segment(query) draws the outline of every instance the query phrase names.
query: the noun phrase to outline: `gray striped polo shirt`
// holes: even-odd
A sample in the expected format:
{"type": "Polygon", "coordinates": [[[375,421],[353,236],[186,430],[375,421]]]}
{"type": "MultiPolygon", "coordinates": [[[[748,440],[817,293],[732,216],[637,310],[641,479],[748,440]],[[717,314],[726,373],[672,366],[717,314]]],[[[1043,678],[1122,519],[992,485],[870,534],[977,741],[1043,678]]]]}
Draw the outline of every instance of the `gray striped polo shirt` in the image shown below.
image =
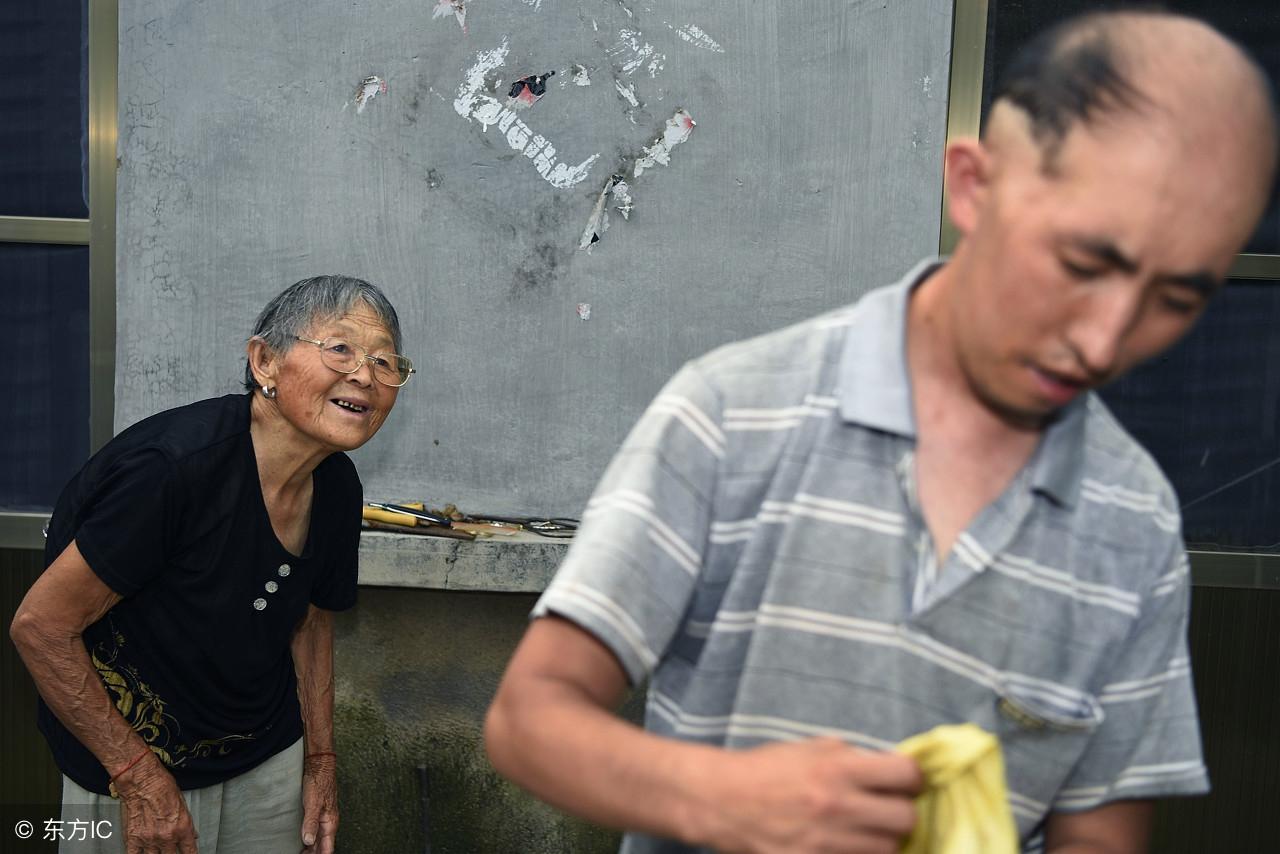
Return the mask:
{"type": "MultiPolygon", "coordinates": [[[[1092,394],[1061,411],[1010,486],[973,521],[938,567],[914,496],[914,425],[905,353],[906,308],[911,290],[937,261],[922,264],[895,286],[872,291],[854,305],[772,334],[721,348],[686,365],[656,397],[606,471],[584,514],[582,529],[533,615],[560,614],[591,632],[612,650],[635,685],[649,678],[645,727],[658,734],[732,749],[823,735],[879,750],[938,725],[970,721],[998,735],[1003,746],[1011,807],[1026,846],[1033,847],[1047,812],[1087,810],[1113,800],[1207,791],[1186,641],[1190,578],[1173,490],[1156,465],[1092,394]]],[[[677,844],[630,833],[623,851],[685,851],[677,844]]]]}

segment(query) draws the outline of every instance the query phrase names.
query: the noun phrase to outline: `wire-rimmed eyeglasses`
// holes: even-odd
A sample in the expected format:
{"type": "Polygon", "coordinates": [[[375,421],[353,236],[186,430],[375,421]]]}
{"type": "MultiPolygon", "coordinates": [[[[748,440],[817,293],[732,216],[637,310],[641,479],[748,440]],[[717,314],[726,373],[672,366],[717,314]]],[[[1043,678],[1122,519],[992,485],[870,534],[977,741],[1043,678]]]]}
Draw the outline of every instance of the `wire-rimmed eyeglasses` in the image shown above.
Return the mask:
{"type": "Polygon", "coordinates": [[[354,373],[366,362],[370,364],[374,379],[387,386],[396,387],[404,386],[416,371],[408,357],[392,353],[370,353],[340,338],[330,337],[318,341],[300,336],[294,336],[296,340],[315,345],[319,348],[322,362],[331,369],[344,374],[354,373]]]}

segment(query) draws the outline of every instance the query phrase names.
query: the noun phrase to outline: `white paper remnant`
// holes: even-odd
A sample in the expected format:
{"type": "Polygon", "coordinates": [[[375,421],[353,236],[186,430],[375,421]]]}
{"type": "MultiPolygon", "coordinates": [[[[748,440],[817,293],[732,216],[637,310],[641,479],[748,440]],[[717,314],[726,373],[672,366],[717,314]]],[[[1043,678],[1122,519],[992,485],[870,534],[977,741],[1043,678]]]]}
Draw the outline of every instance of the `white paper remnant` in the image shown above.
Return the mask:
{"type": "Polygon", "coordinates": [[[617,176],[611,176],[600,193],[589,217],[578,245],[578,250],[589,249],[595,243],[599,241],[604,233],[608,231],[609,223],[607,204],[609,193],[617,176]]]}
{"type": "Polygon", "coordinates": [[[655,166],[669,164],[671,148],[686,141],[696,125],[691,115],[682,107],[666,122],[663,134],[650,145],[646,147],[643,154],[636,160],[632,177],[637,179],[645,170],[655,166]]]}
{"type": "Polygon", "coordinates": [[[634,84],[625,84],[619,80],[615,80],[615,87],[621,96],[633,107],[639,107],[639,101],[635,94],[634,84]]]}
{"type": "Polygon", "coordinates": [[[583,87],[591,85],[591,81],[585,66],[575,64],[572,68],[572,81],[576,86],[583,87]]]}
{"type": "Polygon", "coordinates": [[[666,55],[657,51],[651,43],[641,41],[643,37],[639,30],[623,28],[619,30],[617,39],[607,52],[618,64],[619,69],[623,74],[631,75],[641,68],[646,68],[651,78],[656,77],[665,67],[666,55]]]}
{"type": "Polygon", "coordinates": [[[629,185],[622,175],[615,174],[608,179],[598,197],[579,242],[578,248],[588,250],[599,241],[609,228],[609,198],[614,198],[613,207],[627,220],[634,207],[629,185]]]}
{"type": "Polygon", "coordinates": [[[370,102],[379,94],[385,94],[387,90],[387,84],[381,77],[374,75],[363,79],[358,86],[354,98],[356,105],[357,114],[362,113],[366,106],[370,102]]]}
{"type": "Polygon", "coordinates": [[[468,121],[476,120],[485,132],[495,124],[512,149],[522,153],[529,159],[540,176],[554,187],[561,189],[571,187],[585,180],[599,154],[593,154],[575,166],[557,161],[555,147],[543,136],[536,133],[509,108],[484,91],[486,76],[504,64],[509,50],[508,40],[504,37],[502,44],[493,50],[477,52],[475,63],[465,71],[454,102],[455,112],[468,121]]]}
{"type": "Polygon", "coordinates": [[[683,40],[697,47],[718,53],[725,53],[723,47],[697,25],[689,24],[679,28],[669,24],[667,26],[674,30],[683,40]]]}
{"type": "Polygon", "coordinates": [[[612,194],[616,200],[614,205],[624,219],[628,219],[634,207],[634,203],[630,191],[630,187],[626,181],[619,177],[614,182],[612,189],[612,194]]]}
{"type": "Polygon", "coordinates": [[[591,317],[591,303],[578,303],[576,308],[577,316],[583,321],[588,321],[591,317]]]}
{"type": "Polygon", "coordinates": [[[464,34],[468,33],[466,22],[466,10],[464,0],[439,0],[438,4],[433,11],[432,20],[453,14],[464,34]]]}

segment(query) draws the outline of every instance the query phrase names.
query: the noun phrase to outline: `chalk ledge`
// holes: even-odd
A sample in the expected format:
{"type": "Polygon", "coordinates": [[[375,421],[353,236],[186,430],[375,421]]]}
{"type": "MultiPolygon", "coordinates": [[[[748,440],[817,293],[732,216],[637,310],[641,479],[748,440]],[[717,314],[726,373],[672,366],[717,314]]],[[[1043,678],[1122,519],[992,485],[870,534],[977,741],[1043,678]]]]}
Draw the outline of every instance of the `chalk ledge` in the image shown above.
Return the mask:
{"type": "Polygon", "coordinates": [[[567,550],[570,540],[551,539],[523,532],[509,537],[496,537],[471,541],[367,530],[362,532],[359,554],[359,585],[397,587],[444,590],[539,593],[546,587],[567,550]]]}

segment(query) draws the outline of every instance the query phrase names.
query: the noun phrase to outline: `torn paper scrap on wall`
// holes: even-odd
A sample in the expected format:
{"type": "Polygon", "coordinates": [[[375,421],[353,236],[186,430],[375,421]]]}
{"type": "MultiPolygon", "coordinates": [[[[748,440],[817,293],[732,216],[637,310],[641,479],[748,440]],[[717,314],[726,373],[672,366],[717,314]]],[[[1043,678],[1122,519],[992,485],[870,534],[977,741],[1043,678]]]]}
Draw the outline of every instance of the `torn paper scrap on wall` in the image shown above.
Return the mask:
{"type": "MultiPolygon", "coordinates": [[[[590,251],[592,246],[600,241],[609,228],[609,207],[612,198],[612,207],[628,220],[634,208],[634,200],[631,193],[631,185],[624,174],[614,174],[606,182],[593,208],[577,248],[590,251]]],[[[688,139],[696,124],[687,110],[679,109],[665,124],[663,134],[643,149],[643,153],[636,158],[631,170],[631,179],[636,180],[645,170],[660,164],[667,165],[670,161],[671,149],[688,139]]]]}
{"type": "Polygon", "coordinates": [[[644,154],[637,159],[634,167],[633,178],[639,178],[644,171],[656,165],[668,165],[671,149],[686,141],[696,124],[690,114],[685,109],[680,109],[667,121],[662,136],[644,149],[644,154]]]}
{"type": "Polygon", "coordinates": [[[546,81],[557,72],[553,70],[542,74],[530,75],[516,80],[509,89],[507,106],[517,109],[524,109],[533,105],[546,93],[546,81]]]}
{"type": "Polygon", "coordinates": [[[439,18],[445,17],[451,14],[455,17],[463,33],[467,35],[466,15],[465,0],[439,0],[438,4],[433,11],[432,20],[439,18]]]}
{"type": "Polygon", "coordinates": [[[611,193],[616,200],[614,206],[617,211],[622,215],[624,219],[628,219],[634,207],[634,203],[630,191],[630,187],[628,183],[620,177],[616,176],[611,189],[611,193]]]}
{"type": "Polygon", "coordinates": [[[572,66],[572,81],[576,86],[583,87],[591,85],[591,81],[586,67],[581,65],[576,64],[572,66]]]}
{"type": "Polygon", "coordinates": [[[700,48],[719,53],[725,52],[721,45],[699,27],[693,24],[688,24],[682,27],[676,27],[668,23],[667,26],[675,31],[683,40],[700,48]]]}
{"type": "Polygon", "coordinates": [[[655,78],[664,69],[666,58],[665,54],[658,52],[651,43],[644,42],[642,34],[639,30],[628,28],[619,29],[617,40],[608,50],[608,54],[616,62],[618,71],[626,75],[631,75],[644,66],[651,78],[655,78]]]}
{"type": "Polygon", "coordinates": [[[542,4],[542,0],[521,0],[526,5],[532,7],[535,11],[540,9],[542,4]]]}
{"type": "Polygon", "coordinates": [[[639,101],[635,94],[634,84],[625,84],[619,80],[615,80],[615,87],[619,93],[633,108],[640,106],[639,101]]]}
{"type": "Polygon", "coordinates": [[[609,227],[608,202],[611,194],[617,199],[615,206],[625,219],[629,218],[633,205],[629,187],[621,174],[613,174],[606,182],[594,206],[578,245],[578,249],[589,249],[591,245],[599,241],[609,227]]]}
{"type": "Polygon", "coordinates": [[[562,189],[574,186],[586,179],[592,165],[600,155],[594,154],[575,166],[557,161],[556,148],[543,136],[534,132],[526,123],[516,117],[515,112],[484,91],[486,76],[504,64],[509,50],[508,40],[504,37],[502,44],[493,50],[477,52],[475,63],[466,70],[454,102],[454,109],[464,119],[477,121],[485,133],[490,126],[496,125],[512,149],[522,153],[529,159],[540,176],[553,186],[562,189]]]}
{"type": "Polygon", "coordinates": [[[358,86],[354,96],[357,114],[362,113],[366,106],[379,94],[385,94],[387,90],[387,84],[381,77],[374,75],[363,79],[358,86]]]}
{"type": "Polygon", "coordinates": [[[578,303],[576,309],[578,317],[583,321],[588,321],[591,317],[591,303],[578,303]]]}

